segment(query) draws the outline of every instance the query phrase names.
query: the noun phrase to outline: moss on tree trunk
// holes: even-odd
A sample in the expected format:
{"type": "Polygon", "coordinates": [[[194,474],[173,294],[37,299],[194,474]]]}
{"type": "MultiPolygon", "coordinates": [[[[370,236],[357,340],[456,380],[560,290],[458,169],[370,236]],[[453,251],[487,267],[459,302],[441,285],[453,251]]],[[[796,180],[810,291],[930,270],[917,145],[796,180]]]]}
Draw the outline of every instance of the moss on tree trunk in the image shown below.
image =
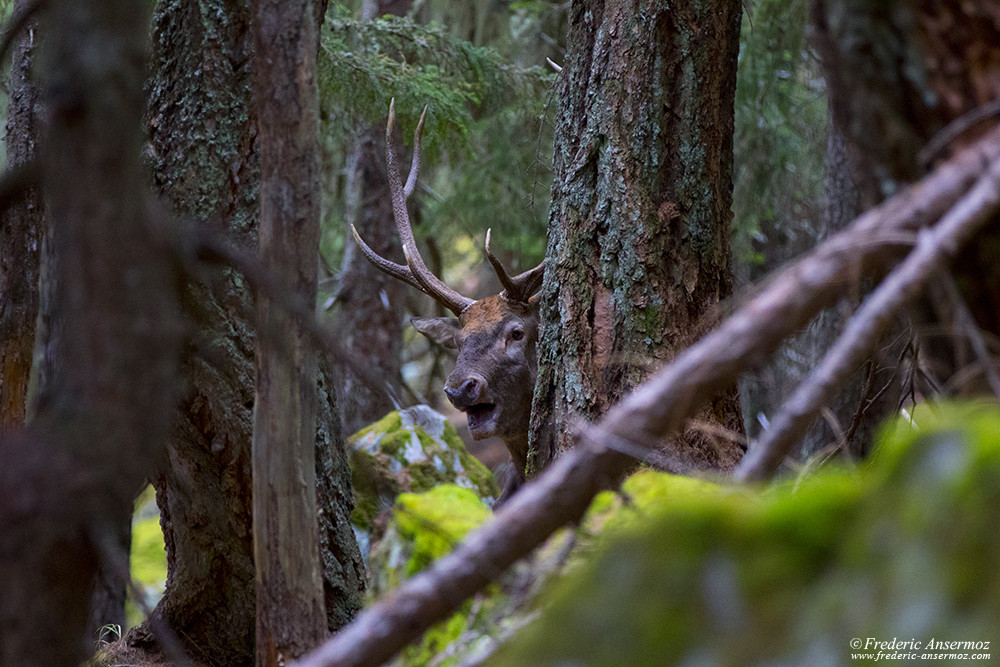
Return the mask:
{"type": "MultiPolygon", "coordinates": [[[[570,17],[569,50],[563,71],[556,128],[553,197],[548,232],[547,269],[541,306],[540,371],[535,395],[532,433],[537,452],[536,468],[553,453],[570,445],[574,419],[595,419],[706,327],[720,301],[732,291],[729,251],[734,92],[741,9],[739,1],[663,3],[635,0],[621,3],[575,2],[570,17]]],[[[741,449],[727,440],[714,446],[701,436],[683,437],[673,443],[679,454],[698,467],[731,468],[741,456],[741,449]]],[[[738,433],[743,432],[736,388],[718,397],[704,417],[738,433]]]]}

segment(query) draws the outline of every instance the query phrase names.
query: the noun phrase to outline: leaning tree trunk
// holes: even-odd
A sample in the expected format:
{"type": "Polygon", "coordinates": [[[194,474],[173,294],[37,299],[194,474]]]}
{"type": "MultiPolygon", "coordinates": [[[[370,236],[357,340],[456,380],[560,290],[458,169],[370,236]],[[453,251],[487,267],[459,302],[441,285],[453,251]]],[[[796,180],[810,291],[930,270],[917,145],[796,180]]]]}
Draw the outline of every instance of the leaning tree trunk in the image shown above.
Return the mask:
{"type": "MultiPolygon", "coordinates": [[[[248,286],[237,272],[227,271],[206,282],[188,281],[182,303],[196,330],[184,356],[185,386],[173,435],[168,445],[169,463],[154,480],[167,550],[168,574],[166,590],[154,614],[177,635],[192,660],[243,666],[254,661],[255,600],[250,463],[254,390],[254,347],[253,310],[248,286]]],[[[252,58],[249,6],[244,2],[161,0],[153,16],[154,51],[147,109],[153,177],[165,204],[182,220],[222,232],[249,253],[257,250],[259,167],[251,88],[252,58]]],[[[321,360],[316,446],[317,486],[326,609],[331,630],[345,624],[361,605],[363,586],[363,565],[348,521],[353,501],[329,366],[321,360]]],[[[151,623],[135,628],[117,650],[159,652],[151,623]]]]}
{"type": "MultiPolygon", "coordinates": [[[[570,445],[575,419],[595,420],[704,328],[731,287],[729,248],[734,93],[741,7],[739,0],[711,3],[684,1],[667,4],[642,0],[608,3],[592,1],[574,3],[570,18],[569,50],[562,75],[556,130],[553,196],[549,225],[546,275],[540,312],[539,373],[531,422],[537,469],[552,454],[570,445]]],[[[691,432],[671,445],[691,467],[729,469],[739,461],[743,450],[730,440],[713,441],[691,432]]],[[[702,418],[739,434],[743,429],[735,385],[715,400],[702,418]]]]}
{"type": "MultiPolygon", "coordinates": [[[[974,140],[997,123],[1000,94],[1000,6],[992,2],[971,3],[907,0],[873,3],[862,0],[812,0],[815,39],[829,86],[833,117],[847,142],[863,204],[868,207],[896,191],[901,185],[913,181],[952,150],[974,140]],[[856,49],[859,40],[878,45],[878,49],[856,49]]],[[[995,336],[1000,334],[1000,241],[995,232],[979,243],[970,244],[955,263],[958,282],[977,325],[995,336]]],[[[963,366],[961,339],[968,335],[960,329],[943,334],[936,323],[920,336],[922,368],[945,380],[963,366]]],[[[939,294],[913,309],[914,322],[955,321],[966,308],[938,285],[939,294]]],[[[983,390],[983,383],[973,382],[966,389],[983,390]]]]}
{"type": "MultiPolygon", "coordinates": [[[[36,187],[30,187],[3,211],[3,223],[0,227],[0,430],[16,428],[24,424],[28,389],[34,351],[36,322],[39,306],[39,260],[44,228],[44,210],[40,194],[36,187]]],[[[35,28],[34,21],[13,42],[6,141],[7,167],[11,170],[28,168],[37,157],[38,122],[38,91],[33,75],[32,66],[34,59],[35,41],[30,34],[35,28]]],[[[24,12],[32,3],[27,0],[19,0],[13,4],[15,13],[24,12]]]]}

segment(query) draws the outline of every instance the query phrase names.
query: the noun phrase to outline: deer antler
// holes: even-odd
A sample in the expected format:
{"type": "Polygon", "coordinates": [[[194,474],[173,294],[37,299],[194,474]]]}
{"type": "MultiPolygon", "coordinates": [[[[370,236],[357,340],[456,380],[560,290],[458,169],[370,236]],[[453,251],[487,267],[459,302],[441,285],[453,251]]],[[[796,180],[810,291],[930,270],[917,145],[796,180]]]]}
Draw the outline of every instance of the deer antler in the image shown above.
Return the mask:
{"type": "Polygon", "coordinates": [[[491,229],[487,229],[485,251],[488,260],[494,269],[503,287],[506,296],[510,301],[526,302],[541,286],[544,270],[544,262],[531,269],[513,277],[509,275],[501,262],[493,253],[491,249],[491,229]]]}
{"type": "Polygon", "coordinates": [[[392,136],[395,118],[394,97],[390,104],[386,132],[386,155],[388,178],[394,219],[403,249],[406,265],[401,265],[381,257],[366,244],[352,224],[352,233],[365,257],[380,270],[421,290],[458,315],[475,302],[449,287],[429,270],[421,257],[415,241],[406,205],[406,201],[415,189],[420,160],[420,140],[427,109],[426,105],[414,133],[414,146],[411,168],[404,188],[393,147],[392,136]]]}

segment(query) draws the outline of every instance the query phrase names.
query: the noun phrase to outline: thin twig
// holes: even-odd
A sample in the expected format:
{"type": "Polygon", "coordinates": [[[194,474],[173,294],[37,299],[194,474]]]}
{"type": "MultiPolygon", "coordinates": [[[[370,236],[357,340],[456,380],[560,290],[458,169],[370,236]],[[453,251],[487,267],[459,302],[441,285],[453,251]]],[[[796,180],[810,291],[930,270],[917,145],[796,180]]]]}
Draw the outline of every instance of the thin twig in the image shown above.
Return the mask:
{"type": "Polygon", "coordinates": [[[1000,160],[993,162],[975,186],[944,218],[936,227],[924,231],[915,250],[869,296],[858,311],[849,321],[843,333],[824,357],[817,369],[803,381],[764,434],[757,447],[749,453],[737,470],[736,478],[743,480],[763,480],[771,476],[796,442],[801,439],[831,395],[865,359],[902,306],[920,293],[927,281],[949,261],[972,235],[993,218],[1000,205],[1000,160]]]}
{"type": "Polygon", "coordinates": [[[941,284],[955,309],[955,322],[969,342],[992,392],[996,397],[1000,399],[1000,374],[998,374],[984,337],[975,322],[951,275],[946,273],[942,277],[941,284]]]}
{"type": "MultiPolygon", "coordinates": [[[[861,268],[873,273],[884,268],[888,246],[856,245],[857,237],[875,235],[878,229],[913,230],[939,219],[976,181],[983,164],[1000,160],[1000,128],[970,148],[959,152],[920,182],[868,212],[803,258],[714,330],[682,353],[607,413],[595,432],[610,432],[629,443],[651,442],[676,432],[701,405],[735,382],[739,373],[762,364],[781,342],[842,295],[842,286],[861,268]]],[[[565,453],[512,497],[486,524],[468,536],[455,550],[406,582],[363,612],[350,625],[295,664],[304,667],[382,664],[492,581],[491,573],[502,571],[543,543],[558,528],[580,520],[596,493],[615,484],[633,459],[604,445],[599,434],[565,453]]]]}

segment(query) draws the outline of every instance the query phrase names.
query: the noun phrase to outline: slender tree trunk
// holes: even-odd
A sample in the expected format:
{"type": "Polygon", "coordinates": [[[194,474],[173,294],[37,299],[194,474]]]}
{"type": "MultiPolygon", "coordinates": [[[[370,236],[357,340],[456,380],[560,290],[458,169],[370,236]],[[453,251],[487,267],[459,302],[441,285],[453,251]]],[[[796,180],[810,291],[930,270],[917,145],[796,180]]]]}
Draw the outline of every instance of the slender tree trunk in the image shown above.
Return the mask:
{"type": "MultiPolygon", "coordinates": [[[[403,325],[401,315],[404,299],[401,284],[378,270],[359,253],[351,240],[345,246],[337,293],[337,326],[342,343],[360,362],[385,381],[385,388],[377,391],[345,369],[341,383],[342,415],[345,432],[350,434],[380,418],[397,407],[392,400],[393,394],[399,396],[402,359],[403,325]]],[[[370,129],[355,140],[348,156],[346,186],[348,238],[350,225],[354,225],[372,249],[383,257],[403,261],[394,225],[385,164],[384,126],[370,129]]],[[[371,20],[386,13],[406,14],[412,2],[381,3],[374,0],[367,0],[362,5],[361,20],[371,20]]]]}
{"type": "MultiPolygon", "coordinates": [[[[36,321],[39,305],[39,288],[40,250],[44,233],[44,209],[38,188],[31,188],[13,204],[3,211],[3,224],[0,228],[0,431],[24,425],[27,399],[35,342],[36,321]]],[[[35,22],[31,20],[13,44],[6,142],[8,169],[24,168],[38,159],[37,141],[39,132],[38,91],[32,72],[35,49],[35,22]]],[[[14,13],[24,12],[30,3],[26,0],[17,0],[14,4],[14,13]]]]}
{"type": "MultiPolygon", "coordinates": [[[[570,18],[569,50],[562,75],[555,144],[555,175],[548,236],[548,262],[541,306],[540,369],[531,428],[539,467],[551,453],[569,445],[575,419],[595,420],[707,325],[716,307],[731,291],[729,248],[734,93],[741,6],[737,0],[712,3],[685,1],[666,4],[641,0],[613,4],[593,0],[574,3],[570,18]]],[[[672,445],[691,466],[730,469],[739,459],[743,450],[731,441],[710,442],[706,437],[691,433],[672,445]]],[[[741,434],[742,420],[735,386],[718,397],[702,418],[741,434]]]]}
{"type": "MultiPolygon", "coordinates": [[[[257,375],[252,453],[253,471],[254,556],[256,565],[256,664],[270,667],[300,656],[325,638],[326,622],[319,558],[314,445],[316,426],[316,353],[302,328],[280,304],[261,294],[258,299],[257,375]]],[[[272,266],[286,291],[311,306],[316,300],[320,210],[316,58],[318,47],[317,23],[312,0],[258,0],[254,5],[255,88],[259,125],[261,222],[260,255],[272,266]]]]}
{"type": "Polygon", "coordinates": [[[141,159],[142,78],[146,70],[148,12],[146,4],[99,0],[83,3],[69,0],[48,2],[39,30],[45,36],[41,66],[45,105],[50,119],[42,146],[42,177],[57,264],[54,268],[54,311],[61,335],[54,340],[51,381],[39,399],[38,412],[28,431],[0,442],[0,524],[0,569],[4,574],[4,593],[0,600],[0,663],[7,665],[78,664],[93,645],[84,638],[92,586],[116,528],[131,515],[131,498],[150,469],[162,458],[164,440],[171,420],[179,349],[176,280],[164,258],[162,231],[154,228],[141,159]],[[50,636],[38,636],[44,626],[60,629],[50,636]]]}

